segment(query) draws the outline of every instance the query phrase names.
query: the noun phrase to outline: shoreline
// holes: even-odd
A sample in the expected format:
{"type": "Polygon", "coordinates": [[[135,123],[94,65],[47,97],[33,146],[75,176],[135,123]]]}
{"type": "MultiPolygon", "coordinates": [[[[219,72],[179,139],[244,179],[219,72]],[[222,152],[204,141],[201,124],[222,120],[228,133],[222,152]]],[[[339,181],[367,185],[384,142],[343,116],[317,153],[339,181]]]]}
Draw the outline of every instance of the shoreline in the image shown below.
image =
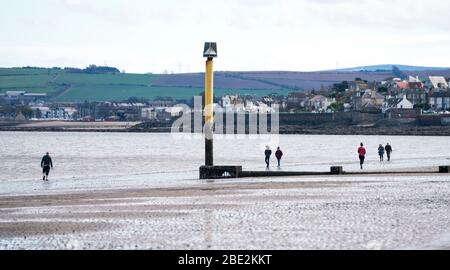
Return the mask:
{"type": "MultiPolygon", "coordinates": [[[[301,126],[281,126],[279,130],[279,134],[298,135],[378,135],[401,136],[450,136],[450,126],[431,126],[417,127],[413,126],[395,127],[367,127],[349,126],[345,127],[301,126]]],[[[83,132],[134,133],[171,133],[171,127],[160,127],[140,129],[134,128],[125,128],[121,127],[113,128],[100,128],[78,127],[64,127],[60,126],[48,127],[34,127],[0,126],[0,132],[83,132]]]]}

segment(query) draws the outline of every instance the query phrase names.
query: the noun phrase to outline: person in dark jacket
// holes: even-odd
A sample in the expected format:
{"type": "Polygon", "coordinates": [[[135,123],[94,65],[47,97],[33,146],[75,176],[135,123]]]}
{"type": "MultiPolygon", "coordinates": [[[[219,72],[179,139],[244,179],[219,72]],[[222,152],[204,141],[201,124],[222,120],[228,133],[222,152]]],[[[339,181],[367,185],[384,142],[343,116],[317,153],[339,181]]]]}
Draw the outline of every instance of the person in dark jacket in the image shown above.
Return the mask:
{"type": "Polygon", "coordinates": [[[282,159],[283,153],[280,149],[280,147],[278,147],[276,153],[275,151],[275,155],[277,159],[278,163],[278,167],[280,167],[281,157],[282,159]]]}
{"type": "Polygon", "coordinates": [[[383,161],[384,159],[385,148],[381,145],[383,144],[380,144],[378,148],[378,152],[380,159],[380,161],[383,161]]]}
{"type": "Polygon", "coordinates": [[[266,146],[265,155],[265,161],[266,163],[268,169],[269,167],[270,157],[272,153],[272,151],[269,146],[266,146]]]}
{"type": "Polygon", "coordinates": [[[389,162],[390,160],[391,154],[393,151],[393,150],[390,144],[388,142],[386,146],[385,145],[385,149],[387,156],[389,162]]]}
{"type": "Polygon", "coordinates": [[[50,158],[48,151],[45,156],[44,155],[41,161],[41,167],[43,170],[43,181],[48,181],[48,177],[51,167],[53,170],[53,165],[51,157],[50,158]]]}

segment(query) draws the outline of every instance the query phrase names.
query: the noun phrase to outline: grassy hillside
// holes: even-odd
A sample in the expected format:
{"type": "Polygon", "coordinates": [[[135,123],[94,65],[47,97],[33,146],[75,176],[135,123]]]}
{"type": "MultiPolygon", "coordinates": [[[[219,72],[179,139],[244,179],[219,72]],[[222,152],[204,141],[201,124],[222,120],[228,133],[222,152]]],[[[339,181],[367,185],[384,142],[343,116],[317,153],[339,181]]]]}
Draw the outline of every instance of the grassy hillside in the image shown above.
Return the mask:
{"type": "Polygon", "coordinates": [[[45,69],[10,69],[0,68],[0,93],[2,93],[10,90],[14,91],[15,90],[31,92],[40,92],[51,93],[57,91],[58,87],[49,85],[52,81],[59,73],[53,70],[45,69]]]}
{"type": "Polygon", "coordinates": [[[149,86],[157,77],[157,75],[139,74],[88,74],[66,73],[61,73],[56,80],[56,83],[61,83],[79,85],[130,85],[149,86]]]}
{"type": "Polygon", "coordinates": [[[48,81],[52,79],[52,75],[35,75],[31,76],[27,75],[15,75],[13,76],[3,76],[0,78],[2,85],[2,87],[7,88],[21,88],[40,87],[44,87],[48,81]]]}
{"type": "MultiPolygon", "coordinates": [[[[29,92],[46,92],[52,100],[75,102],[84,101],[114,101],[123,100],[133,97],[154,99],[156,97],[171,97],[175,99],[189,99],[203,91],[204,83],[204,73],[198,73],[161,75],[153,74],[125,74],[121,73],[101,74],[73,73],[65,70],[57,69],[25,68],[0,68],[0,93],[10,90],[23,90],[29,92]]],[[[317,89],[347,80],[351,81],[358,77],[368,81],[380,81],[393,76],[393,72],[387,71],[370,72],[364,71],[346,71],[298,72],[276,71],[232,72],[223,72],[217,71],[215,75],[214,83],[216,96],[227,94],[238,94],[262,96],[272,93],[287,95],[289,92],[313,89],[317,89]]],[[[404,71],[409,75],[425,78],[431,75],[450,77],[450,70],[442,70],[414,71],[404,71]]]]}
{"type": "MultiPolygon", "coordinates": [[[[4,68],[0,68],[0,94],[11,90],[33,92],[40,92],[47,93],[51,99],[58,101],[76,102],[91,101],[104,101],[123,100],[133,97],[146,98],[153,99],[157,97],[171,97],[175,99],[189,99],[203,91],[202,83],[194,86],[189,80],[180,80],[176,86],[170,85],[161,85],[158,83],[163,75],[143,74],[96,74],[70,73],[60,69],[4,68]]],[[[292,90],[286,89],[272,89],[274,86],[266,87],[262,87],[261,83],[257,84],[248,81],[244,81],[239,84],[233,85],[226,85],[222,88],[216,86],[215,95],[220,96],[226,94],[235,94],[256,95],[260,96],[276,92],[282,94],[286,94],[292,90]]],[[[204,77],[200,74],[194,77],[204,77]]]]}
{"type": "Polygon", "coordinates": [[[63,101],[82,101],[86,100],[93,101],[97,101],[114,100],[118,101],[127,99],[130,97],[134,97],[154,99],[159,96],[164,97],[169,96],[178,99],[188,98],[201,92],[201,89],[166,87],[155,87],[131,85],[100,85],[74,85],[68,92],[57,97],[56,100],[63,101]]]}

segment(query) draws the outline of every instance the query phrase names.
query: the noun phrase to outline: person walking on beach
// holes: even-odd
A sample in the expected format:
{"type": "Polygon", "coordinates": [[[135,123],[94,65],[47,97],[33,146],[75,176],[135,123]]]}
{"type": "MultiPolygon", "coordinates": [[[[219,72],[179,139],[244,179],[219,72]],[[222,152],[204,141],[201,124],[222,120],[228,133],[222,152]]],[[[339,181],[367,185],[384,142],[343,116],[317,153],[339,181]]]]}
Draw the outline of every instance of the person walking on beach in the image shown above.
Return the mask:
{"type": "Polygon", "coordinates": [[[378,152],[380,159],[380,161],[383,161],[384,159],[385,148],[381,145],[383,144],[380,144],[378,148],[378,152]]]}
{"type": "Polygon", "coordinates": [[[363,143],[361,143],[359,148],[358,148],[357,152],[359,155],[360,165],[361,169],[363,169],[364,159],[365,161],[366,150],[363,145],[363,143]]]}
{"type": "Polygon", "coordinates": [[[278,163],[278,167],[282,166],[280,165],[281,159],[283,155],[283,153],[280,149],[280,147],[278,147],[276,153],[275,151],[275,155],[277,159],[278,163]]]}
{"type": "Polygon", "coordinates": [[[391,154],[393,150],[390,144],[388,142],[386,146],[385,145],[385,149],[387,156],[389,162],[390,160],[391,154]]]}
{"type": "Polygon", "coordinates": [[[268,169],[269,167],[270,157],[272,153],[272,151],[269,146],[266,146],[265,155],[265,161],[266,163],[268,169]]]}
{"type": "Polygon", "coordinates": [[[48,152],[47,152],[45,156],[44,155],[41,161],[41,167],[43,170],[43,181],[48,181],[48,177],[51,167],[53,170],[53,165],[52,160],[48,152]]]}

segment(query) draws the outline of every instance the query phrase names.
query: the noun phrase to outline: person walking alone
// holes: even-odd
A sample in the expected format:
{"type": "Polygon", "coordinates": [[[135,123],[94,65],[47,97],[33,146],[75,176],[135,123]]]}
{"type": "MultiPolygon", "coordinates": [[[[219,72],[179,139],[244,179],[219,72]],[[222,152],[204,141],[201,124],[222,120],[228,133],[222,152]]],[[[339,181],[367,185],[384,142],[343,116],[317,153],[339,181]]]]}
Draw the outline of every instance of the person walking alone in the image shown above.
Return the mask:
{"type": "Polygon", "coordinates": [[[386,146],[385,145],[385,149],[387,156],[389,162],[390,160],[391,154],[393,151],[393,150],[390,144],[388,142],[386,146]]]}
{"type": "Polygon", "coordinates": [[[266,146],[265,155],[265,157],[266,167],[269,168],[270,158],[271,154],[272,156],[272,151],[269,146],[266,146]]]}
{"type": "Polygon", "coordinates": [[[48,181],[48,177],[51,167],[53,170],[53,165],[52,160],[48,152],[47,152],[45,156],[44,155],[41,161],[41,167],[43,170],[43,181],[48,181]]]}
{"type": "Polygon", "coordinates": [[[280,147],[278,147],[276,153],[275,151],[275,155],[277,159],[278,163],[278,167],[282,166],[280,165],[283,154],[283,153],[280,149],[280,147]]]}
{"type": "Polygon", "coordinates": [[[364,147],[363,143],[361,143],[359,148],[358,148],[357,152],[359,156],[360,164],[360,168],[363,169],[364,159],[365,161],[366,149],[364,147]]]}
{"type": "Polygon", "coordinates": [[[383,161],[384,159],[385,148],[381,145],[383,144],[380,144],[378,148],[378,152],[380,159],[380,161],[383,161]]]}

